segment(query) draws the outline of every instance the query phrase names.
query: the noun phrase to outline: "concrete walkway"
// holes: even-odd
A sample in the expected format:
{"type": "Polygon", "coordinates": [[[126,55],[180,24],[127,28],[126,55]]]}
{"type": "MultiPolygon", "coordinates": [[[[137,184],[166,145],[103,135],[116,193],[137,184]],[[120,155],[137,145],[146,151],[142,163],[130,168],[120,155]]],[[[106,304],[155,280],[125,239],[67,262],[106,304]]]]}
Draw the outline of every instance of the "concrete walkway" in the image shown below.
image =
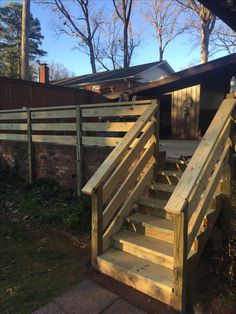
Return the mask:
{"type": "Polygon", "coordinates": [[[33,314],[91,314],[114,314],[118,313],[127,314],[143,314],[147,313],[139,309],[125,301],[115,294],[100,286],[88,279],[85,279],[78,284],[74,286],[68,291],[56,298],[54,300],[38,310],[34,311],[33,314]]]}

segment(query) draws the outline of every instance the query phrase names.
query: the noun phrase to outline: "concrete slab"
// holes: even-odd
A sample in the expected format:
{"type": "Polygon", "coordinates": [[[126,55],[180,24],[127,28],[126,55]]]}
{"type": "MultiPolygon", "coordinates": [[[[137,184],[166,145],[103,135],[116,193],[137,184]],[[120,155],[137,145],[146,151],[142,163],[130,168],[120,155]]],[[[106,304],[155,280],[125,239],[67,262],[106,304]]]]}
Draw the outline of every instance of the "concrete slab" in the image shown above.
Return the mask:
{"type": "Polygon", "coordinates": [[[101,313],[104,314],[121,314],[119,313],[126,314],[145,314],[147,313],[139,309],[125,301],[121,299],[120,299],[116,301],[113,304],[103,312],[101,313]]]}
{"type": "Polygon", "coordinates": [[[41,308],[31,313],[34,314],[65,314],[65,312],[58,307],[54,302],[51,302],[47,304],[41,308]]]}
{"type": "Polygon", "coordinates": [[[103,288],[90,280],[86,279],[81,282],[72,288],[61,296],[55,299],[54,302],[67,313],[74,314],[96,314],[100,313],[105,310],[120,297],[103,288]]]}

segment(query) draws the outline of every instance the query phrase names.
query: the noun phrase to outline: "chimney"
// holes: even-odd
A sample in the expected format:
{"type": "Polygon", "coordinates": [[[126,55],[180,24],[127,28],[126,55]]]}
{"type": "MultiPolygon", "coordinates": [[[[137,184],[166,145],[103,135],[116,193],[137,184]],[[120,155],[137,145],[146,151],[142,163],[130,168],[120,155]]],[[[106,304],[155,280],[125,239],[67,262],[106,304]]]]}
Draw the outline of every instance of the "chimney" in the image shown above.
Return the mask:
{"type": "Polygon", "coordinates": [[[41,83],[48,84],[49,82],[49,68],[45,62],[44,64],[40,64],[39,71],[39,82],[41,83]]]}

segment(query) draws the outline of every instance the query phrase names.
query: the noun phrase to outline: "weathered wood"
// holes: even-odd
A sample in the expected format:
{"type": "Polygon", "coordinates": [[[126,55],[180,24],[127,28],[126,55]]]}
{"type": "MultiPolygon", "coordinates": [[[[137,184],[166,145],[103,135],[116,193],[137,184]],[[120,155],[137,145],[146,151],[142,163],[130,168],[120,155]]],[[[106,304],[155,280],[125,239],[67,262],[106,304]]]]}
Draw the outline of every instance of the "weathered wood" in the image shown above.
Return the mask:
{"type": "Polygon", "coordinates": [[[27,120],[27,113],[25,109],[22,113],[22,111],[18,112],[14,112],[2,113],[0,111],[0,120],[27,120]]]}
{"type": "Polygon", "coordinates": [[[127,149],[144,127],[150,118],[156,111],[156,105],[150,105],[146,110],[144,114],[138,119],[134,126],[124,137],[110,154],[93,176],[85,186],[82,191],[86,194],[91,195],[93,194],[93,190],[96,190],[111,171],[115,169],[124,155],[127,149]]]}
{"type": "Polygon", "coordinates": [[[91,229],[92,237],[91,241],[92,251],[92,263],[95,268],[97,268],[97,256],[99,256],[103,251],[103,217],[102,208],[103,204],[102,195],[102,187],[100,186],[98,190],[93,194],[92,199],[92,216],[91,229]]]}
{"type": "Polygon", "coordinates": [[[28,138],[27,134],[0,134],[0,140],[19,141],[27,141],[28,139],[28,138]]]}
{"type": "Polygon", "coordinates": [[[68,109],[64,110],[54,110],[48,111],[44,110],[40,111],[32,111],[31,116],[32,119],[44,119],[61,118],[75,118],[76,116],[76,110],[74,109],[68,109]]]}
{"type": "Polygon", "coordinates": [[[33,142],[44,143],[50,143],[68,145],[76,145],[76,136],[62,135],[32,135],[32,140],[33,142]]]}
{"type": "Polygon", "coordinates": [[[153,155],[154,149],[154,144],[152,144],[143,154],[140,158],[137,163],[122,184],[106,208],[105,208],[103,216],[103,228],[105,229],[108,225],[110,221],[113,217],[118,209],[127,197],[127,194],[130,189],[135,183],[141,172],[148,162],[149,162],[153,155]]]}
{"type": "Polygon", "coordinates": [[[118,106],[111,108],[106,108],[104,111],[104,108],[96,108],[86,109],[82,109],[82,114],[83,118],[86,117],[104,117],[131,116],[135,116],[142,115],[147,108],[147,106],[146,105],[134,106],[136,105],[132,105],[130,106],[124,106],[118,107],[118,106]]]}
{"type": "Polygon", "coordinates": [[[82,138],[82,134],[81,125],[82,121],[81,116],[81,111],[80,106],[77,106],[76,109],[76,174],[77,190],[77,194],[79,198],[81,195],[81,189],[83,185],[83,177],[84,179],[83,170],[83,157],[82,138]]]}
{"type": "Polygon", "coordinates": [[[32,153],[32,138],[31,121],[31,114],[30,109],[27,108],[27,135],[28,153],[28,175],[29,183],[32,183],[33,174],[33,170],[32,153]]]}
{"type": "Polygon", "coordinates": [[[6,124],[2,123],[1,125],[0,123],[0,130],[10,130],[23,131],[27,131],[27,125],[26,123],[22,123],[16,124],[17,123],[12,124],[8,123],[6,124]]]}
{"type": "Polygon", "coordinates": [[[82,123],[82,130],[85,131],[105,132],[126,132],[128,131],[134,126],[135,122],[105,122],[101,123],[89,122],[87,123],[82,123]]]}
{"type": "Polygon", "coordinates": [[[133,203],[135,202],[146,187],[147,185],[150,181],[153,175],[154,163],[148,165],[143,174],[142,174],[138,183],[135,187],[132,192],[126,200],[125,202],[112,221],[104,234],[103,239],[103,246],[104,250],[105,250],[110,247],[111,236],[120,230],[121,227],[124,221],[124,220],[130,212],[131,212],[133,203]]]}
{"type": "Polygon", "coordinates": [[[236,102],[236,100],[228,99],[223,101],[211,124],[201,142],[195,152],[190,162],[174,192],[170,198],[166,206],[166,210],[174,213],[178,213],[182,211],[185,206],[187,200],[191,194],[198,180],[207,161],[211,155],[213,150],[217,145],[217,141],[225,127],[226,122],[230,119],[231,114],[236,102]],[[199,158],[200,155],[203,158],[199,158]]]}
{"type": "Polygon", "coordinates": [[[187,206],[181,213],[175,215],[174,220],[175,227],[174,236],[174,283],[173,298],[172,305],[175,310],[181,313],[185,312],[186,295],[187,273],[187,232],[188,228],[187,215],[187,206]]]}
{"type": "Polygon", "coordinates": [[[122,138],[116,137],[96,137],[82,136],[82,144],[85,146],[91,146],[108,147],[113,147],[117,146],[120,142],[122,138]]]}
{"type": "Polygon", "coordinates": [[[160,101],[158,101],[158,108],[156,112],[154,117],[155,121],[155,128],[154,135],[156,139],[155,148],[154,156],[156,161],[154,172],[154,177],[156,177],[159,166],[159,149],[160,131],[160,101]]]}
{"type": "MultiPolygon", "coordinates": [[[[105,202],[114,190],[117,183],[119,181],[126,175],[129,168],[141,152],[151,139],[152,135],[154,131],[154,125],[150,123],[149,127],[142,135],[139,139],[136,144],[124,157],[120,163],[108,179],[104,186],[103,197],[104,202],[105,202]]],[[[153,137],[152,141],[154,141],[153,137]]]]}
{"type": "Polygon", "coordinates": [[[74,123],[33,123],[32,126],[32,130],[35,131],[76,131],[76,124],[74,123]]]}

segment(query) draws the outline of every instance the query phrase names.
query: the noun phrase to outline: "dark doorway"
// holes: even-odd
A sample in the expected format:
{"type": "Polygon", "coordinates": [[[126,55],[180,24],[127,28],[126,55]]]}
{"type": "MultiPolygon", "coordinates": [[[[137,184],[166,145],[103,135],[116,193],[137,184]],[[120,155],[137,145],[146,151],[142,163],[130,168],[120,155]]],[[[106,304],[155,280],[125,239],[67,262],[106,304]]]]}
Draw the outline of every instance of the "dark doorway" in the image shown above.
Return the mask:
{"type": "Polygon", "coordinates": [[[163,95],[159,97],[160,101],[160,138],[163,139],[170,139],[171,137],[171,110],[172,96],[170,95],[163,95]]]}

